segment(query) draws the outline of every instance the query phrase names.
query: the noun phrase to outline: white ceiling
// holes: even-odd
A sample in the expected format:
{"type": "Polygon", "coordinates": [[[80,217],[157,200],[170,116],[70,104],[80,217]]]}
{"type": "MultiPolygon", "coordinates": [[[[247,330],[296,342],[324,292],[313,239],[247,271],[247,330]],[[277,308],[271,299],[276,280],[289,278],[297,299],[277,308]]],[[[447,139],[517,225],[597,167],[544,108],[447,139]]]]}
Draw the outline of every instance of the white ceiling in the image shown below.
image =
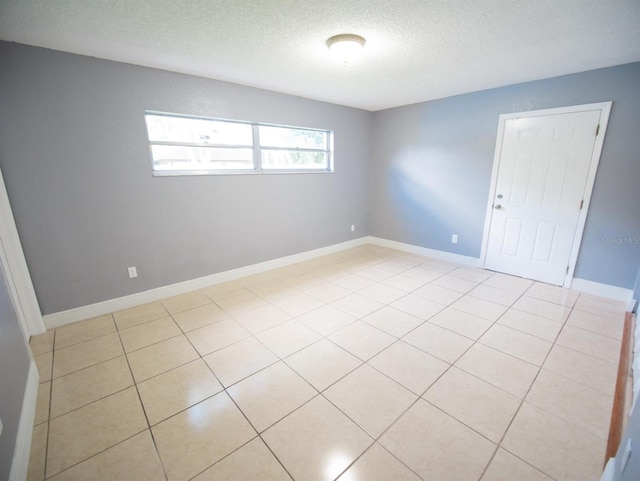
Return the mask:
{"type": "Polygon", "coordinates": [[[640,0],[190,0],[0,0],[0,39],[228,81],[374,111],[462,93],[626,63],[640,61],[640,0]],[[359,62],[344,68],[330,57],[324,41],[338,33],[357,33],[368,40],[359,62]]]}

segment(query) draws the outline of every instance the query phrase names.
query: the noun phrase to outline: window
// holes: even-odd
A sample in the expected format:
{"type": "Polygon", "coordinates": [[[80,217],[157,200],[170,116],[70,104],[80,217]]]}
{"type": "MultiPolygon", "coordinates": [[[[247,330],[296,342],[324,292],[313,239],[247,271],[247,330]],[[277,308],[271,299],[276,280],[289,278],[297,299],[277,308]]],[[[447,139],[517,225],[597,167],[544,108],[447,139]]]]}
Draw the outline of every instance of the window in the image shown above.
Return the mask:
{"type": "Polygon", "coordinates": [[[264,125],[259,125],[258,129],[259,133],[262,168],[265,169],[328,170],[329,164],[329,132],[325,131],[290,128],[264,125]]]}
{"type": "Polygon", "coordinates": [[[146,111],[145,116],[153,165],[154,175],[181,175],[235,173],[312,172],[332,172],[332,131],[299,128],[228,120],[192,117],[146,111]]]}

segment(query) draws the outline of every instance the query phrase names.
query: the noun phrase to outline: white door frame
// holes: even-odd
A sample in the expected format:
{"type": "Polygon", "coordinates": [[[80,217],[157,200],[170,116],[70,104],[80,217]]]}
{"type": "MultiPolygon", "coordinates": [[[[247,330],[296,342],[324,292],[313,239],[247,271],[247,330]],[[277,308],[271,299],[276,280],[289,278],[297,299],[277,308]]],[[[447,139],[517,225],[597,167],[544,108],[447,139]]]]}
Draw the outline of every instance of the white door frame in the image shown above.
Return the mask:
{"type": "Polygon", "coordinates": [[[46,329],[29,272],[11,208],[3,177],[0,170],[0,261],[8,281],[11,296],[22,330],[27,342],[30,336],[45,333],[46,329]]]}
{"type": "Polygon", "coordinates": [[[507,121],[516,119],[600,110],[599,131],[595,141],[583,199],[584,203],[579,215],[578,222],[569,259],[569,268],[563,282],[563,287],[570,287],[573,276],[583,234],[600,157],[612,104],[611,102],[606,102],[522,112],[500,115],[490,188],[485,221],[480,261],[482,266],[486,266],[486,260],[492,217],[494,211],[493,207],[497,184],[505,126],[507,121]]]}

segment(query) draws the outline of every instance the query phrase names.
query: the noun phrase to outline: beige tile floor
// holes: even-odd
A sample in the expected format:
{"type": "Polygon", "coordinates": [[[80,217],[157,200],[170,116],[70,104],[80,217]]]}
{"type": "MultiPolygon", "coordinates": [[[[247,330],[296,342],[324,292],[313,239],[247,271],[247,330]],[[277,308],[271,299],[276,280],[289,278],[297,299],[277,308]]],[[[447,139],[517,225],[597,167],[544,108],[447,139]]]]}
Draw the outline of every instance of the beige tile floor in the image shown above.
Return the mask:
{"type": "Polygon", "coordinates": [[[598,480],[602,468],[624,317],[623,304],[523,279],[372,246],[362,247],[59,328],[30,340],[41,378],[29,473],[29,480],[200,480],[363,480],[487,481],[598,480]]]}

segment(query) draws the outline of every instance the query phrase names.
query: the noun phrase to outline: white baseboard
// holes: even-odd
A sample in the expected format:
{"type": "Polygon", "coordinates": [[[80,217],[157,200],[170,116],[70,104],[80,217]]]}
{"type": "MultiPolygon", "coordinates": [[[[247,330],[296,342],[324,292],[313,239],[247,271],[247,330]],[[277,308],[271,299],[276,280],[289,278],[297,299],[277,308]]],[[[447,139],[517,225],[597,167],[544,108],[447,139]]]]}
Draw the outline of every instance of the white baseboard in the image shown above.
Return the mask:
{"type": "Polygon", "coordinates": [[[601,481],[614,481],[615,475],[615,471],[616,459],[612,457],[607,462],[604,469],[601,477],[601,481]]]}
{"type": "MultiPolygon", "coordinates": [[[[46,329],[61,327],[68,324],[174,296],[278,268],[367,244],[372,244],[426,257],[450,262],[470,267],[482,268],[481,259],[417,246],[372,236],[366,236],[357,239],[305,252],[206,276],[122,297],[43,316],[46,329]]],[[[633,306],[632,294],[631,290],[575,278],[571,287],[576,290],[600,296],[624,301],[633,306]]]]}
{"type": "Polygon", "coordinates": [[[18,429],[14,454],[9,479],[9,481],[24,481],[27,477],[31,444],[36,407],[39,383],[39,377],[34,359],[32,359],[30,364],[18,429]]]}
{"type": "Polygon", "coordinates": [[[68,310],[43,316],[45,326],[49,329],[60,327],[72,323],[163,299],[248,276],[312,259],[363,245],[368,243],[367,236],[352,240],[313,250],[218,273],[126,296],[68,310]]]}
{"type": "MultiPolygon", "coordinates": [[[[447,261],[471,267],[483,267],[480,259],[422,247],[390,240],[370,236],[366,239],[369,243],[403,251],[410,253],[447,261]]],[[[626,302],[628,311],[632,310],[636,302],[633,298],[633,292],[632,290],[577,278],[573,278],[571,288],[575,290],[603,297],[626,302]]]]}
{"type": "Polygon", "coordinates": [[[470,267],[481,267],[481,263],[479,258],[461,255],[427,248],[376,237],[370,235],[367,239],[368,243],[381,246],[403,251],[409,253],[454,263],[470,267]]]}
{"type": "Polygon", "coordinates": [[[631,310],[635,304],[633,297],[633,290],[609,285],[586,280],[578,278],[574,278],[570,287],[575,290],[589,294],[621,301],[627,302],[627,310],[631,310]]]}

